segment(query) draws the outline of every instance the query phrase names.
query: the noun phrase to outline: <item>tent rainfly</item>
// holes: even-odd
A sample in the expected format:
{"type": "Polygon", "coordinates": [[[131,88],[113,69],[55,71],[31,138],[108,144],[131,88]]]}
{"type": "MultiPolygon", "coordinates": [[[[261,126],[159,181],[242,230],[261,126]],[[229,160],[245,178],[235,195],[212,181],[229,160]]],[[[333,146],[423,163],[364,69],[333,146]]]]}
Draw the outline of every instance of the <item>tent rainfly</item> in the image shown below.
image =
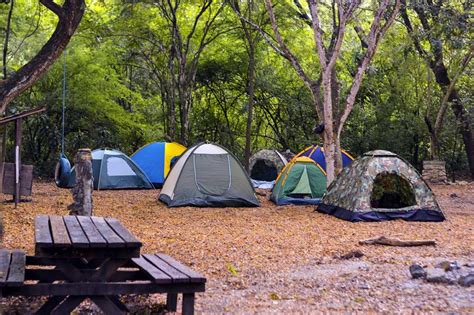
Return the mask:
{"type": "MultiPolygon", "coordinates": [[[[302,151],[296,155],[296,157],[305,156],[310,158],[314,161],[321,166],[321,167],[326,173],[326,164],[324,152],[324,148],[320,146],[316,145],[312,145],[312,146],[306,148],[302,151]]],[[[349,153],[344,150],[341,150],[341,152],[343,167],[346,167],[350,165],[354,159],[349,153]]]]}
{"type": "Polygon", "coordinates": [[[170,143],[162,142],[153,142],[141,148],[132,155],[131,159],[140,167],[150,180],[154,186],[158,188],[162,186],[171,168],[171,164],[175,162],[179,157],[182,154],[186,151],[186,148],[180,144],[174,142],[170,143]]]}
{"type": "MultiPolygon", "coordinates": [[[[143,171],[128,157],[123,153],[117,150],[103,149],[92,150],[92,157],[93,179],[94,189],[99,190],[122,189],[151,189],[153,186],[143,171]]],[[[68,188],[74,187],[75,182],[75,168],[73,167],[69,175],[68,188]]]]}
{"type": "Polygon", "coordinates": [[[170,172],[164,184],[158,199],[171,207],[188,206],[211,207],[230,207],[259,206],[259,202],[252,186],[250,180],[239,161],[228,151],[224,148],[216,144],[210,143],[200,143],[187,150],[176,163],[170,172]]]}
{"type": "Polygon", "coordinates": [[[270,182],[275,180],[278,175],[288,162],[277,150],[273,150],[263,149],[254,154],[250,159],[249,162],[250,177],[254,180],[270,182]]]}
{"type": "Polygon", "coordinates": [[[350,167],[344,168],[328,188],[327,192],[323,198],[321,204],[317,207],[317,211],[335,216],[342,219],[354,222],[361,221],[381,221],[395,219],[402,219],[408,221],[443,221],[445,217],[436,201],[432,191],[413,166],[392,152],[379,150],[366,153],[360,158],[354,161],[350,167]]]}
{"type": "Polygon", "coordinates": [[[323,195],[326,190],[326,175],[323,169],[311,159],[307,157],[299,157],[293,159],[282,171],[278,177],[272,191],[272,194],[270,199],[278,205],[295,204],[300,205],[319,204],[323,195]]]}

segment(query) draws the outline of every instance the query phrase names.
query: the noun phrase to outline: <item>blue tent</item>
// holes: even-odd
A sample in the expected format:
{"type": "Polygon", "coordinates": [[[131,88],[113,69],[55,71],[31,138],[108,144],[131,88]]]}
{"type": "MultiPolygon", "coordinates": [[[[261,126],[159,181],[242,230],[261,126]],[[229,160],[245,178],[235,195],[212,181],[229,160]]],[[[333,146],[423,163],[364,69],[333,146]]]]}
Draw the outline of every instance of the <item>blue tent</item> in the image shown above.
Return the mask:
{"type": "MultiPolygon", "coordinates": [[[[320,165],[323,170],[326,171],[326,164],[324,152],[324,148],[320,146],[316,145],[313,145],[305,149],[298,154],[297,153],[297,157],[304,156],[311,158],[315,162],[320,165]]],[[[351,164],[354,159],[350,154],[343,150],[341,150],[342,160],[343,164],[343,168],[351,164]]]]}
{"type": "Polygon", "coordinates": [[[131,158],[143,171],[155,187],[161,187],[170,170],[172,164],[186,149],[185,147],[177,143],[155,142],[144,146],[134,153],[131,158]]]}

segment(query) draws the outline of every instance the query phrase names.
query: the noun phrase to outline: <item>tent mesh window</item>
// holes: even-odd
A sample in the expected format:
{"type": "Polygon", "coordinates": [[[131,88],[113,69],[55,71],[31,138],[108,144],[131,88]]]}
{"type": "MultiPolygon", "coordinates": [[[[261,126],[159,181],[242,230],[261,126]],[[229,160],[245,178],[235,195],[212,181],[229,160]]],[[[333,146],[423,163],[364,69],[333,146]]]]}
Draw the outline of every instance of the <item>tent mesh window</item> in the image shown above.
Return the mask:
{"type": "Polygon", "coordinates": [[[406,179],[396,174],[386,173],[382,173],[377,175],[374,181],[371,197],[371,208],[381,208],[394,209],[407,207],[416,205],[416,201],[413,189],[410,183],[406,179]]]}
{"type": "Polygon", "coordinates": [[[250,177],[255,180],[268,181],[272,181],[276,179],[278,175],[277,168],[275,164],[271,161],[262,159],[258,159],[252,169],[250,177]]]}

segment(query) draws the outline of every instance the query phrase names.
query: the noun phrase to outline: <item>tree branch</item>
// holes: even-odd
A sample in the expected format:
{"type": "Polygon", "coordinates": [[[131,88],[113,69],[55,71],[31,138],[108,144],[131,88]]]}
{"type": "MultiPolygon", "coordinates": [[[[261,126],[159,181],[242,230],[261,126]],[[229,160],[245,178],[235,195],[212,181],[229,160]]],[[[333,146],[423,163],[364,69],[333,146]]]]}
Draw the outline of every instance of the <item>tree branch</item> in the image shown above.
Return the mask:
{"type": "Polygon", "coordinates": [[[40,3],[43,5],[58,16],[60,18],[58,19],[63,19],[65,14],[63,8],[52,0],[40,0],[40,3]]]}
{"type": "Polygon", "coordinates": [[[456,82],[463,72],[468,65],[471,60],[474,56],[474,44],[468,52],[464,57],[454,77],[452,78],[450,83],[446,90],[445,94],[442,100],[441,105],[436,118],[434,129],[435,136],[438,136],[441,131],[442,126],[445,115],[451,94],[455,87],[456,82]]]}
{"type": "Polygon", "coordinates": [[[368,36],[368,40],[369,46],[355,75],[348,97],[347,95],[344,111],[340,119],[337,132],[339,137],[342,132],[343,127],[353,108],[358,91],[359,91],[363,76],[376,51],[381,39],[395,19],[399,11],[401,5],[400,0],[396,0],[395,5],[386,23],[381,27],[382,20],[387,10],[389,4],[392,0],[383,0],[377,11],[368,36]]]}
{"type": "Polygon", "coordinates": [[[27,63],[11,76],[5,80],[0,81],[0,112],[4,112],[9,103],[16,97],[36,82],[49,68],[61,54],[70,40],[77,28],[82,18],[85,8],[85,4],[84,0],[65,0],[62,7],[50,0],[40,0],[40,2],[57,15],[59,20],[55,30],[49,39],[37,54],[27,63]]]}

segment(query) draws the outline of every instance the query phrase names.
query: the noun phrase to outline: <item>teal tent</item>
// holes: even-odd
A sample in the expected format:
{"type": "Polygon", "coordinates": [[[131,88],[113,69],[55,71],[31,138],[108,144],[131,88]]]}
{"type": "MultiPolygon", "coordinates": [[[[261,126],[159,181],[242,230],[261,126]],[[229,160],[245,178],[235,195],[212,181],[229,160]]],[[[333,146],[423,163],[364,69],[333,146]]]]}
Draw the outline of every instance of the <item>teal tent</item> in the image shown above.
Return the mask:
{"type": "MultiPolygon", "coordinates": [[[[122,189],[151,189],[153,186],[143,171],[127,156],[123,153],[117,150],[103,149],[98,149],[93,151],[92,152],[92,161],[94,189],[99,190],[122,189]]],[[[66,188],[72,188],[75,183],[75,168],[73,167],[69,175],[68,184],[66,188]]]]}

